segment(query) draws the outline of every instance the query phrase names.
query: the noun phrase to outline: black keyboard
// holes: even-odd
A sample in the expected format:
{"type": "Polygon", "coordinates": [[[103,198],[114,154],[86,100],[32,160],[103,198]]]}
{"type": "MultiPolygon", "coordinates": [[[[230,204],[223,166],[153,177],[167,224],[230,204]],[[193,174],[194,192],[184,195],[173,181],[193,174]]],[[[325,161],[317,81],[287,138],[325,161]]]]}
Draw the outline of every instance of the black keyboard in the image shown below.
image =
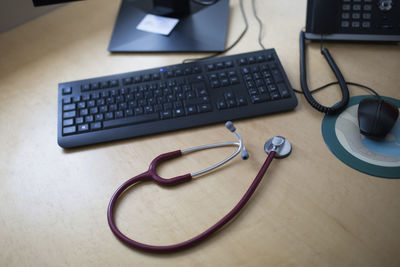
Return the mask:
{"type": "Polygon", "coordinates": [[[164,132],[192,127],[268,114],[290,110],[296,108],[297,100],[277,55],[274,49],[253,52],[222,57],[183,64],[180,64],[84,80],[60,83],[58,95],[58,143],[61,147],[68,148],[164,132]]]}

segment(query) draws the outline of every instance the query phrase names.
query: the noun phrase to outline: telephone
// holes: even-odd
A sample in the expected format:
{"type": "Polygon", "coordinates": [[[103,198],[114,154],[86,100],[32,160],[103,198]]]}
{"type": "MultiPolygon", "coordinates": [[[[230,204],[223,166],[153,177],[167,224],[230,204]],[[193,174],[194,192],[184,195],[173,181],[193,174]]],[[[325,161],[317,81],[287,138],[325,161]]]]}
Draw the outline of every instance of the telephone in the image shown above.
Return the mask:
{"type": "Polygon", "coordinates": [[[308,0],[307,5],[307,13],[305,38],[312,40],[320,40],[322,36],[323,40],[371,41],[387,41],[400,42],[400,0],[308,0]]]}

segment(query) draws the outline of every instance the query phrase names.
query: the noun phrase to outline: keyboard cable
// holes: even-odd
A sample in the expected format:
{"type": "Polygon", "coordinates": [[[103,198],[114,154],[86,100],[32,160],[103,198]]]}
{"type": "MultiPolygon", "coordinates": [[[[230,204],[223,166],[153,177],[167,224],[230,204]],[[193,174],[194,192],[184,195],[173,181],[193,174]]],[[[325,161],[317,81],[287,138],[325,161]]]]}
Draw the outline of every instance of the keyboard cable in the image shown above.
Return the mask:
{"type": "Polygon", "coordinates": [[[200,58],[196,58],[184,59],[182,63],[184,64],[186,63],[193,62],[197,61],[204,60],[216,57],[225,53],[232,49],[243,37],[247,31],[248,29],[248,23],[246,15],[244,9],[243,4],[243,0],[239,0],[240,8],[245,25],[245,28],[236,40],[235,42],[225,49],[223,51],[217,52],[211,55],[204,57],[200,58]]]}

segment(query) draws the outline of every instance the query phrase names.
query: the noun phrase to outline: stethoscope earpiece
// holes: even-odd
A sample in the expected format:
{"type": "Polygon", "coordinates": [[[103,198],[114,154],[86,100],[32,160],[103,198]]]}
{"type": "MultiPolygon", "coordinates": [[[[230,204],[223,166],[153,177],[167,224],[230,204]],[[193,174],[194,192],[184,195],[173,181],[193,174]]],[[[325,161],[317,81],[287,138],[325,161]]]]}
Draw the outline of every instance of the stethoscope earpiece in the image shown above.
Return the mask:
{"type": "Polygon", "coordinates": [[[267,141],[265,144],[264,149],[268,155],[271,151],[275,151],[275,157],[278,158],[282,158],[286,157],[291,153],[292,149],[290,142],[285,138],[281,136],[275,136],[267,141]]]}

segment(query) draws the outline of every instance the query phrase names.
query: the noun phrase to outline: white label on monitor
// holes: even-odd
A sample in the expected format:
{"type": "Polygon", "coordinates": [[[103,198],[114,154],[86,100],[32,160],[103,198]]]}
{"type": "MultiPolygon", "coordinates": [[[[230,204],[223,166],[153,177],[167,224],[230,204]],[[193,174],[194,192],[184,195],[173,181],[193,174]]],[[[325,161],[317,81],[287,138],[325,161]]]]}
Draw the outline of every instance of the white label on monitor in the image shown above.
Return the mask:
{"type": "Polygon", "coordinates": [[[136,28],[139,30],[165,35],[169,35],[179,21],[179,19],[166,17],[158,16],[150,14],[147,14],[141,21],[136,28]]]}

